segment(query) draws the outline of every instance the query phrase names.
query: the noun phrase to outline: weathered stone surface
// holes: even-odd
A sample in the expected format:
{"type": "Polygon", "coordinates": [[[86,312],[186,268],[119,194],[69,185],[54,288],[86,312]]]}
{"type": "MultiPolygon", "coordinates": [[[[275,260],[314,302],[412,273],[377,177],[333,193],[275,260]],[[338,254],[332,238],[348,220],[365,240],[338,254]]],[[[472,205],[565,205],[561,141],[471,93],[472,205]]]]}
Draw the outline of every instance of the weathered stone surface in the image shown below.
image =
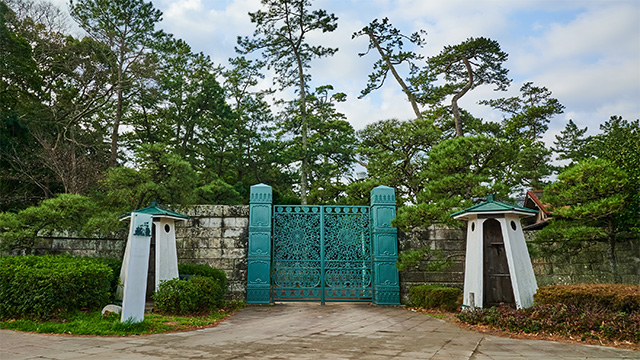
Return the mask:
{"type": "Polygon", "coordinates": [[[201,218],[200,217],[199,226],[209,228],[218,228],[222,227],[222,218],[214,217],[210,218],[201,218]]]}
{"type": "MultiPolygon", "coordinates": [[[[176,223],[176,238],[179,262],[207,264],[223,270],[228,275],[230,287],[229,298],[236,299],[244,299],[246,292],[249,206],[199,205],[174,210],[192,217],[187,221],[176,223]]],[[[417,269],[411,269],[400,273],[401,291],[405,299],[411,286],[427,283],[445,284],[462,288],[464,268],[466,231],[439,226],[432,226],[428,228],[417,228],[408,233],[398,232],[398,247],[400,251],[425,247],[441,250],[445,256],[453,260],[453,265],[444,271],[433,274],[426,271],[426,262],[419,264],[417,269]]],[[[546,258],[540,257],[531,259],[539,286],[583,282],[605,282],[613,280],[604,253],[606,244],[599,243],[592,246],[592,251],[586,251],[576,256],[562,253],[546,258]]],[[[104,239],[90,238],[83,238],[73,234],[55,233],[56,237],[42,237],[37,240],[36,254],[70,254],[78,256],[98,256],[122,258],[126,241],[127,234],[111,235],[104,239]]],[[[640,283],[640,241],[632,240],[618,244],[616,251],[619,269],[623,282],[634,284],[640,283]]],[[[533,232],[524,232],[529,243],[533,238],[533,232]]]]}
{"type": "Polygon", "coordinates": [[[117,305],[116,305],[111,304],[104,307],[101,312],[102,315],[105,316],[105,314],[109,313],[113,313],[120,314],[122,310],[122,307],[117,305]]]}

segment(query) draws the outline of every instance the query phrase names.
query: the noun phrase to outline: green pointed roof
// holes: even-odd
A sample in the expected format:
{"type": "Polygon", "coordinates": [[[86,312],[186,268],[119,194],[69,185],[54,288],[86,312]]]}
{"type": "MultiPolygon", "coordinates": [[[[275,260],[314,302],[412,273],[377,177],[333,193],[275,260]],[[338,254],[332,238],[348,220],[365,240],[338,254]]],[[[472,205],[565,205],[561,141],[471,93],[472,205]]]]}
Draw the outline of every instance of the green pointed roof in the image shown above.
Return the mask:
{"type": "Polygon", "coordinates": [[[124,214],[118,217],[121,220],[125,220],[130,217],[132,212],[147,214],[153,215],[154,218],[159,218],[163,217],[172,218],[176,220],[184,220],[189,219],[189,216],[185,215],[166,209],[162,208],[158,206],[156,201],[153,201],[150,206],[124,214]]]}
{"type": "Polygon", "coordinates": [[[526,216],[532,216],[538,213],[539,211],[515,205],[502,202],[495,200],[493,195],[488,195],[486,201],[463,210],[451,214],[450,217],[457,219],[463,217],[463,215],[470,213],[494,214],[509,213],[514,213],[526,216]]]}

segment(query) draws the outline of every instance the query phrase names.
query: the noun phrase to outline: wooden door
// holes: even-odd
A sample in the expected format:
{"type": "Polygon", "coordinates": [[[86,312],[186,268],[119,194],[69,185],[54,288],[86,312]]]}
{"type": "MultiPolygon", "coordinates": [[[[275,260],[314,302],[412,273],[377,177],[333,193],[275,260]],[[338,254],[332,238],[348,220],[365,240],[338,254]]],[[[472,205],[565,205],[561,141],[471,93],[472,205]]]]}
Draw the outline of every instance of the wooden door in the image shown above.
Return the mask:
{"type": "Polygon", "coordinates": [[[152,296],[155,291],[155,284],[156,262],[156,225],[157,224],[153,223],[152,228],[152,233],[150,245],[149,262],[148,267],[147,282],[146,297],[146,301],[152,301],[152,296]]]}
{"type": "Polygon", "coordinates": [[[483,290],[484,294],[483,307],[486,308],[499,305],[500,303],[511,304],[515,304],[515,302],[505,250],[503,238],[499,221],[493,219],[489,219],[484,222],[483,227],[484,256],[483,263],[484,276],[483,277],[483,290]]]}

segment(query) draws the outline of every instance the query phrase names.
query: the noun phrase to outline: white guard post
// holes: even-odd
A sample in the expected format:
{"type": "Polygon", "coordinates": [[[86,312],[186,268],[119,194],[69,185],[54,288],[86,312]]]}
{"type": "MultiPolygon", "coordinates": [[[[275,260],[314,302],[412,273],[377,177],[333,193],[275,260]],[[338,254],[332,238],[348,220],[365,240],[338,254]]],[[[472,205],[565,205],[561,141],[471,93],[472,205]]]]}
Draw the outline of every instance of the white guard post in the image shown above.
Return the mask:
{"type": "MultiPolygon", "coordinates": [[[[481,307],[485,305],[487,297],[487,268],[495,264],[500,259],[487,259],[488,254],[484,254],[487,247],[487,234],[493,232],[493,234],[501,233],[508,270],[508,274],[500,274],[504,276],[509,276],[516,308],[527,308],[533,306],[533,296],[538,288],[519,218],[536,215],[537,211],[493,200],[493,195],[489,195],[486,202],[474,206],[451,215],[454,219],[467,220],[467,236],[465,266],[463,306],[468,308],[481,307]],[[499,222],[499,231],[496,229],[499,222]]],[[[498,240],[497,246],[503,246],[498,240]]]]}
{"type": "Polygon", "coordinates": [[[152,231],[153,216],[149,214],[144,214],[133,212],[131,216],[130,228],[126,251],[123,263],[123,269],[125,274],[121,320],[122,322],[126,321],[139,322],[144,321],[145,299],[146,293],[150,246],[152,231]]]}
{"type": "MultiPolygon", "coordinates": [[[[183,221],[190,218],[185,215],[159,207],[156,202],[152,202],[151,206],[122,215],[119,220],[126,220],[131,218],[131,226],[129,238],[126,247],[120,275],[120,283],[116,294],[123,302],[122,321],[129,319],[124,310],[125,304],[131,297],[127,298],[127,288],[134,285],[128,285],[134,281],[137,294],[142,290],[142,310],[144,308],[149,271],[149,258],[152,244],[156,247],[151,253],[155,256],[153,260],[154,269],[150,270],[154,277],[154,282],[148,286],[153,286],[153,292],[157,291],[161,282],[177,278],[179,277],[178,268],[177,253],[175,231],[175,221],[183,221]],[[149,223],[149,236],[143,248],[143,242],[137,240],[133,224],[141,219],[140,216],[144,216],[144,222],[149,223]],[[146,255],[144,255],[139,251],[146,251],[146,255]],[[141,280],[144,284],[140,285],[141,280]]],[[[139,317],[135,317],[136,321],[143,321],[143,312],[139,317]]]]}

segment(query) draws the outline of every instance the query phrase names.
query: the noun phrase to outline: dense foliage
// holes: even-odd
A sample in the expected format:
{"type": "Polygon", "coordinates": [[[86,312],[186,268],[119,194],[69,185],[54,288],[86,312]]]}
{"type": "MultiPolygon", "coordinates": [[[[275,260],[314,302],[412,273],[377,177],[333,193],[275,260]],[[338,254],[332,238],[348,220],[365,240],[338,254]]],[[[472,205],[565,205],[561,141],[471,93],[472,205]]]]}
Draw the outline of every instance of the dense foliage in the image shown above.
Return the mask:
{"type": "Polygon", "coordinates": [[[32,318],[43,319],[50,318],[82,309],[97,309],[107,304],[111,296],[110,292],[114,276],[112,269],[102,261],[89,258],[75,258],[68,256],[47,256],[0,257],[0,318],[32,318]]]}
{"type": "Polygon", "coordinates": [[[78,39],[68,33],[65,13],[45,0],[6,0],[0,2],[0,37],[4,61],[0,65],[0,228],[1,249],[30,253],[34,239],[45,231],[109,232],[123,228],[116,216],[148,205],[153,199],[164,205],[247,204],[250,186],[261,182],[273,186],[275,203],[367,204],[370,189],[380,184],[397,189],[398,217],[395,224],[406,229],[434,224],[463,225],[447,215],[475,203],[490,193],[507,202],[523,195],[525,190],[547,187],[555,169],[562,172],[547,193],[557,215],[540,241],[547,250],[572,251],[588,246],[591,241],[608,241],[611,272],[616,273],[615,243],[639,235],[640,187],[640,149],[638,123],[614,116],[601,127],[601,134],[588,137],[571,120],[551,150],[542,140],[550,122],[565,109],[548,88],[525,81],[519,95],[479,101],[504,115],[501,122],[480,119],[461,107],[461,99],[482,86],[504,91],[511,83],[505,66],[508,55],[496,40],[473,36],[458,44],[447,45],[436,55],[426,59],[416,50],[426,43],[424,30],[405,36],[386,19],[375,19],[352,36],[369,38],[366,54],[378,57],[361,96],[372,93],[391,77],[405,94],[416,117],[409,119],[376,119],[358,132],[336,107],[347,95],[329,84],[310,88],[313,59],[330,57],[339,49],[320,45],[340,25],[337,17],[308,0],[263,0],[261,9],[246,9],[255,28],[252,36],[238,38],[238,57],[230,59],[227,68],[213,62],[209,56],[193,51],[189,44],[159,29],[162,13],[145,0],[71,0],[70,15],[88,35],[78,39]],[[596,189],[611,180],[619,194],[585,191],[574,183],[583,178],[596,189]],[[280,93],[260,86],[266,70],[273,70],[280,93]],[[550,164],[554,150],[559,159],[569,161],[572,168],[555,168],[550,164]],[[366,180],[354,179],[356,165],[366,168],[366,180]],[[583,176],[606,167],[598,178],[583,176]]]}
{"type": "Polygon", "coordinates": [[[638,190],[640,182],[640,121],[627,121],[619,117],[614,116],[600,127],[602,133],[584,138],[585,129],[578,129],[573,123],[568,124],[563,133],[556,137],[557,151],[565,158],[573,161],[558,174],[558,180],[546,187],[542,201],[548,204],[554,218],[549,225],[536,234],[536,240],[542,247],[543,252],[550,254],[558,253],[571,254],[589,248],[589,244],[595,242],[603,242],[607,244],[606,258],[615,282],[620,282],[616,254],[616,244],[622,241],[637,241],[640,237],[640,196],[638,190]]]}
{"type": "Polygon", "coordinates": [[[409,293],[409,298],[412,306],[424,308],[442,309],[448,311],[454,311],[460,307],[461,302],[462,290],[457,288],[448,287],[439,285],[421,285],[411,287],[409,293]]]}

